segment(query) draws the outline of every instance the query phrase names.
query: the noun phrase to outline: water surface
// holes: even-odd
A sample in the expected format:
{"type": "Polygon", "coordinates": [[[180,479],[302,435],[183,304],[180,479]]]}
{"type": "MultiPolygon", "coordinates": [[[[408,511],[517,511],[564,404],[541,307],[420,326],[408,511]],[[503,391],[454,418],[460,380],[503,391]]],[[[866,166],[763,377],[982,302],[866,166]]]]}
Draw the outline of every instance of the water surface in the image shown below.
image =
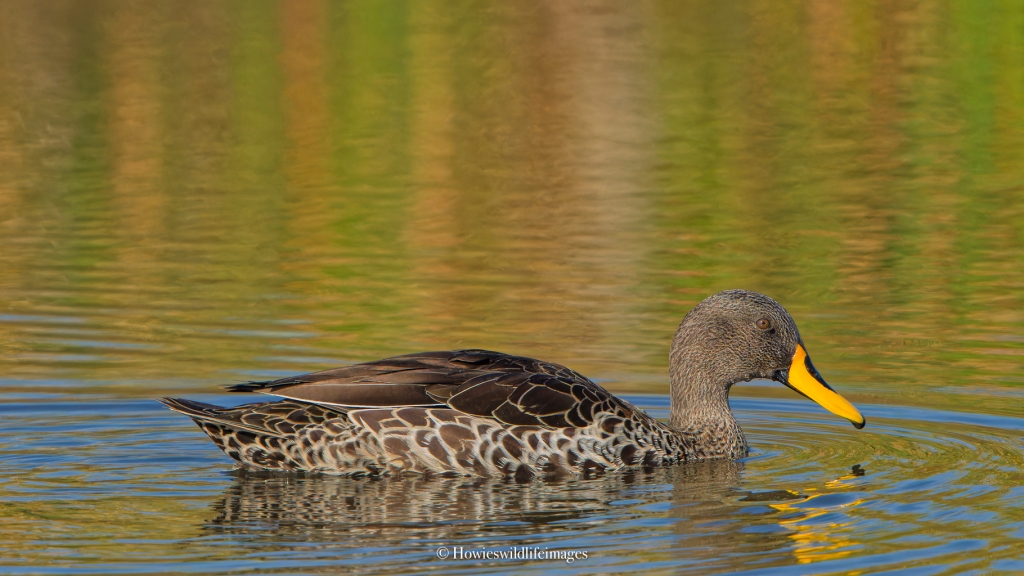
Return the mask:
{"type": "Polygon", "coordinates": [[[523,571],[799,574],[1024,572],[1024,19],[1024,4],[1005,3],[871,2],[403,3],[369,2],[234,3],[0,2],[0,573],[267,572],[523,571]],[[791,311],[820,372],[868,417],[861,432],[778,385],[758,381],[733,388],[733,406],[755,450],[745,461],[527,484],[474,479],[369,480],[236,472],[194,425],[151,400],[166,394],[234,404],[217,386],[423,350],[480,346],[564,363],[661,416],[667,416],[667,348],[681,316],[707,294],[738,287],[767,292],[791,311]],[[439,546],[481,551],[519,546],[587,551],[586,560],[439,560],[439,546]]]}

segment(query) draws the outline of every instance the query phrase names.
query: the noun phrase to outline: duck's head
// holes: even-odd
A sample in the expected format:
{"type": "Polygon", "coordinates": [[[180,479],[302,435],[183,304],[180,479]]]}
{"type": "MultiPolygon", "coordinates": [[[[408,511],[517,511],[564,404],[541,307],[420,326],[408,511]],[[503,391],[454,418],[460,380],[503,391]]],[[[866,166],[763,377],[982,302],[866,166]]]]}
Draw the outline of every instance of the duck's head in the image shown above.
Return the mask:
{"type": "Polygon", "coordinates": [[[673,388],[673,404],[683,411],[688,410],[687,403],[700,410],[702,398],[713,402],[717,399],[727,400],[729,388],[735,383],[757,379],[770,379],[784,384],[833,413],[848,420],[858,429],[865,427],[865,419],[855,407],[832,389],[813,366],[793,319],[780,304],[763,294],[741,290],[728,290],[708,297],[689,312],[683,320],[673,341],[670,365],[673,388]]]}

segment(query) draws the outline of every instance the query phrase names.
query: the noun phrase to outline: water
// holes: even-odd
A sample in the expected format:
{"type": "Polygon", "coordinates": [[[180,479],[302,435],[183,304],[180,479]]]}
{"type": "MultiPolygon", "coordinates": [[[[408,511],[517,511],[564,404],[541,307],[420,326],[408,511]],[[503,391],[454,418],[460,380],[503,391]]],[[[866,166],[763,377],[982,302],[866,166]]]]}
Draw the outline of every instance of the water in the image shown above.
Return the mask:
{"type": "Polygon", "coordinates": [[[172,573],[617,572],[796,574],[1024,572],[1024,5],[938,2],[881,4],[861,2],[419,3],[237,3],[3,2],[0,13],[0,573],[172,573]],[[746,460],[551,482],[416,478],[369,480],[239,473],[191,422],[151,400],[167,394],[229,404],[247,400],[217,386],[423,350],[479,346],[561,362],[664,418],[667,413],[667,345],[681,316],[707,294],[735,286],[769,293],[790,309],[821,374],[865,413],[869,426],[860,432],[779,385],[758,381],[733,388],[733,406],[754,450],[746,460]],[[587,553],[585,560],[438,559],[461,545],[461,553],[522,547],[587,553]]]}

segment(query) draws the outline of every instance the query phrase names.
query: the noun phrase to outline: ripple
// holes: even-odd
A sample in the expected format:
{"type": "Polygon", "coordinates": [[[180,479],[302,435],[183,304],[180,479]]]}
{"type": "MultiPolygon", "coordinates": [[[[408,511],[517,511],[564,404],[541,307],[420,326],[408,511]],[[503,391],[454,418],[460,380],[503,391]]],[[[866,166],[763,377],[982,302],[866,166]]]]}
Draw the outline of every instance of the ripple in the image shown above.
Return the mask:
{"type": "MultiPolygon", "coordinates": [[[[1001,546],[1009,546],[1007,502],[1013,501],[1015,487],[1024,479],[1020,434],[1024,421],[1018,418],[907,407],[862,405],[870,425],[860,432],[802,400],[735,399],[734,405],[752,448],[752,455],[746,459],[745,480],[762,485],[767,502],[790,493],[804,498],[769,504],[784,516],[778,519],[794,543],[793,553],[801,563],[815,563],[816,571],[881,570],[898,563],[902,567],[943,565],[948,567],[968,565],[967,552],[1000,550],[999,555],[1007,554],[1001,546]],[[921,539],[922,532],[962,534],[957,539],[921,539]]],[[[754,570],[743,574],[774,573],[754,570]]]]}
{"type": "MultiPolygon", "coordinates": [[[[893,418],[901,409],[868,407],[872,425],[860,432],[802,400],[736,399],[737,413],[754,451],[740,462],[706,462],[584,479],[519,484],[498,479],[447,478],[353,479],[332,477],[232,472],[230,462],[189,422],[147,400],[129,401],[101,395],[53,394],[43,398],[13,397],[1,404],[0,457],[17,471],[0,483],[5,520],[0,537],[19,546],[4,570],[31,559],[44,559],[58,572],[75,566],[77,550],[101,551],[110,537],[133,542],[134,556],[90,564],[96,572],[130,571],[143,566],[171,571],[223,569],[226,553],[253,561],[290,559],[293,569],[315,570],[323,558],[354,565],[370,563],[383,571],[431,561],[431,547],[455,544],[485,548],[515,545],[592,550],[602,571],[619,571],[638,565],[695,573],[746,571],[751,574],[786,574],[795,565],[814,564],[814,572],[877,572],[903,566],[960,571],[979,555],[1009,567],[1021,562],[1016,546],[1024,525],[1007,503],[1020,498],[1021,469],[1017,419],[996,417],[989,426],[974,424],[986,416],[908,411],[909,418],[893,418]],[[173,551],[187,541],[188,555],[173,551]],[[67,539],[70,525],[80,537],[67,539]]],[[[639,405],[660,415],[669,405],[665,396],[630,396],[639,405]]],[[[249,398],[218,395],[205,399],[214,402],[249,398]]]]}

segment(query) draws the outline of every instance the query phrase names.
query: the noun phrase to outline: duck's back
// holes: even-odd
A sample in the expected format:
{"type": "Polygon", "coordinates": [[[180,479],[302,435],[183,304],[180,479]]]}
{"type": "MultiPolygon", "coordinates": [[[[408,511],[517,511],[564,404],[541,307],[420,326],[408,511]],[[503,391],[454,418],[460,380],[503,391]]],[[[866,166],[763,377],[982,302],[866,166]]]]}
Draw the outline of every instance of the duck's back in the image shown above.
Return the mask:
{"type": "Polygon", "coordinates": [[[406,471],[530,477],[537,474],[611,469],[636,465],[654,465],[685,458],[682,440],[659,423],[576,372],[556,364],[484,350],[463,350],[413,354],[273,381],[248,383],[229,387],[232,391],[269,393],[286,400],[225,409],[182,399],[165,399],[167,406],[192,417],[220,448],[243,465],[254,468],[296,470],[350,474],[382,474],[406,471]]]}

